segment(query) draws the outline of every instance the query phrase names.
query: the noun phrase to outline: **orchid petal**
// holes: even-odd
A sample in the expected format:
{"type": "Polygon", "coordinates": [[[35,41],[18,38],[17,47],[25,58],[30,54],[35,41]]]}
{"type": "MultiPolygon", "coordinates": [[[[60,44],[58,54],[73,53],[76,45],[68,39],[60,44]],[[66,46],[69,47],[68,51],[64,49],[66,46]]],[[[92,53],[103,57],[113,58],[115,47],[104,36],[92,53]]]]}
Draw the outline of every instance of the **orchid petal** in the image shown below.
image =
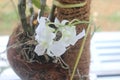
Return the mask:
{"type": "Polygon", "coordinates": [[[85,29],[83,29],[82,32],[77,35],[77,39],[80,39],[84,37],[85,35],[85,29]]]}
{"type": "Polygon", "coordinates": [[[49,57],[54,57],[55,55],[51,52],[49,48],[47,50],[47,55],[51,56],[49,57]]]}
{"type": "Polygon", "coordinates": [[[40,56],[44,54],[45,50],[45,48],[39,44],[37,46],[36,44],[35,50],[34,50],[38,56],[40,56]]]}
{"type": "Polygon", "coordinates": [[[35,31],[39,36],[42,36],[42,32],[43,34],[46,28],[46,23],[45,25],[46,21],[45,19],[47,19],[45,17],[41,17],[39,20],[39,24],[35,31]]]}
{"type": "Polygon", "coordinates": [[[59,18],[55,18],[55,22],[53,23],[58,24],[61,22],[57,19],[59,18]]]}
{"type": "Polygon", "coordinates": [[[63,54],[65,53],[66,49],[65,45],[63,43],[57,42],[50,47],[50,51],[52,52],[54,56],[59,57],[63,54]]]}
{"type": "Polygon", "coordinates": [[[65,24],[70,21],[67,20],[64,20],[60,23],[63,25],[67,25],[65,24]]]}

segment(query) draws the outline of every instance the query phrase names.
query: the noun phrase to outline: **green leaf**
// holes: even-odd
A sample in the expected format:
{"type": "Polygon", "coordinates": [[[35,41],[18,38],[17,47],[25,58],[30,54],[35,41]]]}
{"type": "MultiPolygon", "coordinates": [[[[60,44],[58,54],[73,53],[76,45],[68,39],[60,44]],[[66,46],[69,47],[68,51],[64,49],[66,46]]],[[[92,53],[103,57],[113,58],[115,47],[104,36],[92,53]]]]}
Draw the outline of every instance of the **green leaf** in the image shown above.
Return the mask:
{"type": "MultiPolygon", "coordinates": [[[[39,10],[41,6],[40,0],[32,0],[32,2],[35,6],[35,8],[36,6],[39,10]]],[[[46,4],[45,11],[45,12],[49,12],[50,10],[50,9],[46,4]]]]}
{"type": "Polygon", "coordinates": [[[32,0],[32,3],[38,8],[40,8],[41,5],[40,0],[32,0]]]}

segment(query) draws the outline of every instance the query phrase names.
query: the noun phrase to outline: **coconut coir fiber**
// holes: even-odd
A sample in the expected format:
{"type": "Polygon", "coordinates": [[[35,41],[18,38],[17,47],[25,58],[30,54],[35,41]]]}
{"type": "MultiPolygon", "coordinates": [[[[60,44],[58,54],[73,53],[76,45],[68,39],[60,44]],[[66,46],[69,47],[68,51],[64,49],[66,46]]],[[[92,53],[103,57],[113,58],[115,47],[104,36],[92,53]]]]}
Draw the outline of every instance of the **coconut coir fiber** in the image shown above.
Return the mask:
{"type": "MultiPolygon", "coordinates": [[[[61,3],[65,4],[78,3],[76,4],[87,1],[87,4],[85,6],[72,8],[63,8],[57,7],[57,16],[59,20],[63,20],[66,19],[71,21],[71,20],[75,19],[79,19],[81,21],[89,21],[90,11],[90,4],[91,0],[57,0],[61,3]]],[[[88,77],[85,77],[84,80],[89,80],[89,73],[90,59],[90,31],[89,33],[86,40],[83,52],[82,53],[81,58],[78,65],[77,69],[79,70],[81,76],[83,76],[87,75],[88,77]]],[[[81,39],[63,55],[63,59],[70,67],[70,69],[71,73],[72,73],[74,65],[75,65],[75,62],[78,55],[79,50],[81,46],[82,41],[84,40],[82,39],[81,39]]],[[[78,33],[82,31],[82,29],[87,29],[88,25],[89,24],[81,24],[77,25],[77,29],[76,27],[77,33],[78,33]]],[[[77,73],[76,74],[77,77],[73,79],[75,80],[79,80],[77,73]]]]}

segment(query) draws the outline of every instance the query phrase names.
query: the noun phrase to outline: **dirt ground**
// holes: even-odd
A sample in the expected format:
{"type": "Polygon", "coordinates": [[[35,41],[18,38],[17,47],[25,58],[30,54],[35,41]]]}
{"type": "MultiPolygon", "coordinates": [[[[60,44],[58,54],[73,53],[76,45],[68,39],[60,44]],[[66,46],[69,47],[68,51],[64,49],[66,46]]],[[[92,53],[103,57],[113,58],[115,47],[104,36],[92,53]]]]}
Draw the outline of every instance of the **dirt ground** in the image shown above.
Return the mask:
{"type": "MultiPolygon", "coordinates": [[[[120,31],[120,7],[119,3],[120,5],[120,0],[92,0],[91,7],[91,17],[97,26],[99,26],[99,31],[120,31]]],[[[9,2],[12,1],[13,1],[17,3],[18,0],[0,0],[0,15],[3,13],[8,13],[13,10],[16,10],[13,8],[13,4],[9,2]]],[[[16,20],[15,20],[9,25],[9,24],[9,20],[7,23],[6,21],[7,25],[5,25],[0,26],[1,27],[5,27],[4,28],[1,29],[0,27],[0,33],[1,31],[2,33],[2,30],[4,34],[10,34],[18,21],[16,23],[16,20]],[[10,25],[13,27],[6,27],[7,26],[10,25]],[[5,31],[8,29],[10,31],[5,31]]],[[[47,0],[47,4],[50,6],[52,2],[52,0],[47,0]]],[[[4,21],[5,22],[5,20],[3,21],[0,16],[0,25],[1,23],[2,25],[4,21]]],[[[7,19],[6,17],[5,19],[7,19]]],[[[2,34],[1,32],[0,35],[1,34],[2,34]]],[[[17,7],[17,4],[16,5],[17,7]]]]}

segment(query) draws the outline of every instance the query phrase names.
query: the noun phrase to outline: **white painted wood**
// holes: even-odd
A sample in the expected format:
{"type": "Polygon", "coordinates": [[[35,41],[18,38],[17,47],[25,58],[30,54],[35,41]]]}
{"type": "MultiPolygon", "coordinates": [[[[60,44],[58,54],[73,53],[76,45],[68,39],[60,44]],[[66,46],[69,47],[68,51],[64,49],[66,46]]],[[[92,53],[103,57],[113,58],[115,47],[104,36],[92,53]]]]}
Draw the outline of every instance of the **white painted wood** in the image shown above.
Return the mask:
{"type": "MultiPolygon", "coordinates": [[[[6,49],[9,37],[10,36],[0,36],[0,57],[2,57],[2,58],[7,60],[6,49]]],[[[0,60],[0,67],[8,67],[9,65],[7,61],[0,60]]]]}
{"type": "Polygon", "coordinates": [[[3,52],[6,48],[9,36],[0,36],[0,52],[3,52]]]}
{"type": "Polygon", "coordinates": [[[120,32],[98,32],[96,33],[95,33],[91,40],[91,55],[92,57],[91,62],[92,60],[91,65],[91,73],[95,73],[97,75],[119,75],[119,76],[112,78],[114,77],[101,77],[100,79],[100,77],[96,80],[120,80],[120,32]]]}
{"type": "Polygon", "coordinates": [[[120,80],[120,76],[112,76],[110,77],[98,77],[97,80],[120,80]]]}
{"type": "Polygon", "coordinates": [[[3,72],[0,76],[0,80],[20,80],[20,79],[11,68],[9,68],[4,71],[3,72]]]}

